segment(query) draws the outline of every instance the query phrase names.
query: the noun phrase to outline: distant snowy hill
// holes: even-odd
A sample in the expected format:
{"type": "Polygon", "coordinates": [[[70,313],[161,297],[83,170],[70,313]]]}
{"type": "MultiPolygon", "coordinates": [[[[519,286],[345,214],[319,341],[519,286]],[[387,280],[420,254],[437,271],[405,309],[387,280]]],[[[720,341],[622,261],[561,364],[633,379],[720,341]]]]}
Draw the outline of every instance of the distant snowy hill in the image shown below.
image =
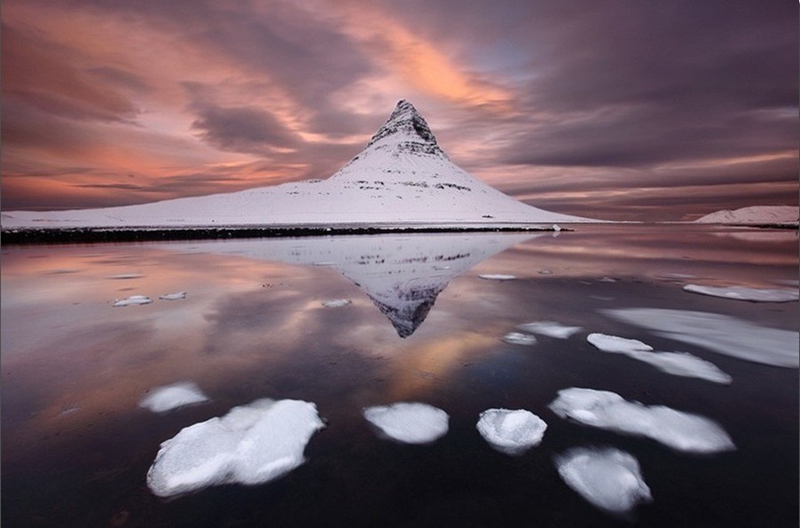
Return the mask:
{"type": "Polygon", "coordinates": [[[798,224],[798,220],[800,215],[800,209],[796,206],[753,206],[732,210],[723,210],[712,213],[695,220],[696,223],[751,225],[792,224],[798,224]]]}
{"type": "Polygon", "coordinates": [[[595,220],[550,212],[527,205],[504,194],[478,180],[451,162],[439,146],[425,120],[408,101],[400,101],[387,121],[374,135],[363,151],[327,180],[311,180],[224,194],[178,199],[139,205],[96,209],[42,212],[3,212],[2,229],[31,228],[66,228],[77,227],[100,228],[242,226],[404,226],[480,226],[590,222],[595,220]]]}

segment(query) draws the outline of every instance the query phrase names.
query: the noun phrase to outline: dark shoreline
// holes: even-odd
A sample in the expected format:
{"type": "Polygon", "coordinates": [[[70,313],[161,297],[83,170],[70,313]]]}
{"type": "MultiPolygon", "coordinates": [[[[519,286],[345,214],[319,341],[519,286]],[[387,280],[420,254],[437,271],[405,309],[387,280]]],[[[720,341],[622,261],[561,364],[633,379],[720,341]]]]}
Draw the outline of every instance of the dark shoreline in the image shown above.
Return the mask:
{"type": "MultiPolygon", "coordinates": [[[[393,233],[451,233],[484,232],[526,232],[555,231],[552,227],[536,226],[508,226],[420,227],[398,226],[362,227],[252,227],[154,228],[113,229],[107,228],[23,229],[3,230],[0,241],[4,244],[49,244],[111,242],[135,242],[169,240],[227,239],[357,235],[367,235],[393,233]]],[[[569,227],[561,231],[572,231],[569,227]]]]}

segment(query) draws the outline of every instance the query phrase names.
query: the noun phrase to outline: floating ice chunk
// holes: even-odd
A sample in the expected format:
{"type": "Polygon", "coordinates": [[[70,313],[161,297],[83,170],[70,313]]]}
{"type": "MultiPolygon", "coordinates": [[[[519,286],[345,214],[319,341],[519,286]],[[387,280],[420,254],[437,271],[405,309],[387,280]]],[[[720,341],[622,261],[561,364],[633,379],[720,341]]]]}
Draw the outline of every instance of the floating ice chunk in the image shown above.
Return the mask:
{"type": "Polygon", "coordinates": [[[262,399],[245,406],[236,407],[223,417],[218,417],[184,428],[174,437],[162,443],[159,451],[147,474],[147,485],[154,494],[162,498],[183,494],[214,485],[233,483],[252,485],[264,483],[284,475],[304,462],[303,450],[313,434],[324,426],[313,403],[295,400],[275,400],[262,399]]]}
{"type": "Polygon", "coordinates": [[[489,280],[503,281],[508,280],[512,280],[516,278],[514,275],[494,274],[481,274],[478,278],[489,280]]]}
{"type": "Polygon", "coordinates": [[[322,302],[323,307],[340,307],[345,306],[352,303],[350,299],[336,299],[322,302]]]}
{"type": "Polygon", "coordinates": [[[364,417],[388,437],[401,442],[415,444],[431,443],[448,432],[449,415],[442,410],[426,404],[413,402],[401,402],[386,406],[374,406],[364,410],[364,417]]]}
{"type": "Polygon", "coordinates": [[[800,292],[796,289],[788,289],[784,288],[776,289],[761,289],[736,286],[722,287],[715,287],[692,284],[688,284],[683,287],[684,291],[723,298],[756,302],[788,302],[797,301],[800,297],[800,292]]]}
{"type": "Polygon", "coordinates": [[[548,269],[543,269],[538,271],[538,273],[542,275],[551,275],[552,273],[552,271],[548,269]]]}
{"type": "Polygon", "coordinates": [[[703,347],[719,353],[759,363],[781,367],[796,368],[800,365],[800,346],[798,332],[759,326],[738,318],[712,313],[678,310],[647,308],[602,310],[602,313],[616,319],[652,330],[658,335],[703,347]]]}
{"type": "Polygon", "coordinates": [[[561,231],[561,227],[557,224],[553,224],[552,227],[553,231],[558,232],[560,232],[561,231]]]}
{"type": "Polygon", "coordinates": [[[624,354],[634,359],[648,363],[666,373],[686,377],[698,378],[717,383],[728,384],[732,382],[731,376],[721,370],[714,364],[691,354],[682,352],[660,352],[632,351],[624,354]]]}
{"type": "Polygon", "coordinates": [[[143,278],[144,275],[136,273],[126,273],[113,275],[107,277],[108,279],[117,280],[128,280],[132,279],[143,278]]]}
{"type": "Polygon", "coordinates": [[[592,333],[587,336],[587,341],[602,351],[611,352],[625,353],[633,351],[653,351],[652,347],[638,340],[625,338],[598,333],[592,333]]]}
{"type": "Polygon", "coordinates": [[[208,401],[208,397],[204,394],[194,382],[181,382],[170,385],[156,388],[146,397],[140,401],[139,406],[150,410],[153,412],[160,413],[172,410],[189,405],[208,401]]]}
{"type": "Polygon", "coordinates": [[[187,292],[183,291],[182,292],[178,292],[166,294],[159,297],[160,300],[165,300],[169,301],[185,299],[187,295],[187,292]]]}
{"type": "Polygon", "coordinates": [[[503,337],[503,341],[510,344],[527,346],[534,345],[537,341],[534,335],[529,334],[517,332],[510,332],[503,337]]]}
{"type": "Polygon", "coordinates": [[[149,304],[153,302],[149,297],[142,295],[134,295],[125,299],[119,300],[115,300],[111,307],[123,307],[131,305],[144,305],[149,304]]]}
{"type": "Polygon", "coordinates": [[[652,365],[666,373],[688,377],[693,377],[719,383],[727,384],[732,381],[731,377],[713,364],[688,353],[670,352],[653,352],[651,347],[640,341],[602,334],[594,333],[588,336],[587,340],[601,350],[606,352],[621,353],[632,358],[652,365]]]}
{"type": "Polygon", "coordinates": [[[541,443],[547,425],[541,418],[526,410],[489,409],[480,413],[480,417],[476,427],[483,438],[494,448],[504,453],[512,455],[518,455],[541,443]]]}
{"type": "Polygon", "coordinates": [[[526,332],[543,335],[554,338],[565,339],[570,337],[570,336],[583,330],[584,329],[581,327],[564,326],[556,322],[546,321],[541,322],[535,322],[519,325],[517,328],[526,332]]]}
{"type": "Polygon", "coordinates": [[[736,449],[733,442],[725,431],[716,423],[704,417],[675,410],[665,406],[646,406],[640,403],[627,401],[617,394],[612,392],[581,388],[570,388],[559,391],[558,396],[548,407],[560,417],[574,420],[583,424],[629,434],[648,437],[681,452],[702,453],[712,453],[736,449]]]}
{"type": "Polygon", "coordinates": [[[555,456],[555,463],[559,474],[566,484],[594,506],[608,513],[619,515],[629,513],[639,502],[652,502],[651,491],[643,479],[638,462],[632,455],[613,448],[596,449],[592,448],[573,448],[561,455],[555,456]]]}

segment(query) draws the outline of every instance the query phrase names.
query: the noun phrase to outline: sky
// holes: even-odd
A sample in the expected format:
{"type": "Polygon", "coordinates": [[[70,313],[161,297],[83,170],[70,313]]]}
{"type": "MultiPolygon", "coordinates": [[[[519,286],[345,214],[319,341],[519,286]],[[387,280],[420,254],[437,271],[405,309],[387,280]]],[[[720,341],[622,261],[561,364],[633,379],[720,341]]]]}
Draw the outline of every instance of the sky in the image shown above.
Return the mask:
{"type": "Polygon", "coordinates": [[[555,212],[612,220],[691,220],[713,211],[755,205],[797,205],[798,197],[800,4],[791,0],[491,0],[372,0],[4,0],[2,7],[2,98],[1,205],[3,210],[56,210],[126,205],[239,190],[306,179],[327,178],[360,152],[402,98],[414,103],[453,162],[494,187],[531,205],[555,212]]]}

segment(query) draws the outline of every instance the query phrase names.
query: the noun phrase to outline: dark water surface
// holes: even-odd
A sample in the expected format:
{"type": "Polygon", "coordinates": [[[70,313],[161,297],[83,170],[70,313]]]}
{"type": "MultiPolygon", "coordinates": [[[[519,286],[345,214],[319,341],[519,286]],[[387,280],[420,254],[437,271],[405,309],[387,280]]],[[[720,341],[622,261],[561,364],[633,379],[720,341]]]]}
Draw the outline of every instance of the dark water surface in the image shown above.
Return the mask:
{"type": "MultiPolygon", "coordinates": [[[[3,527],[448,526],[798,526],[798,367],[770,363],[771,343],[747,343],[752,355],[745,359],[610,316],[609,309],[652,308],[720,314],[759,327],[797,331],[798,302],[750,302],[686,293],[684,284],[798,289],[798,241],[796,232],[683,226],[589,226],[558,234],[444,234],[41,246],[2,247],[2,523],[3,527]],[[280,479],[257,486],[223,485],[167,500],[154,496],[145,479],[161,443],[185,428],[262,398],[314,401],[328,426],[314,435],[305,450],[307,462],[280,479]],[[605,390],[648,405],[662,405],[714,419],[730,436],[737,449],[707,456],[680,452],[650,440],[564,421],[547,408],[561,390],[571,386],[605,390]],[[615,447],[636,457],[654,499],[622,519],[592,506],[560,479],[553,459],[572,447],[615,447]],[[429,445],[407,445],[379,438],[361,415],[365,407],[403,401],[425,402],[449,413],[449,433],[429,445]],[[732,377],[730,385],[672,375],[624,355],[600,352],[585,339],[592,331],[642,340],[660,351],[684,351],[711,362],[732,377]],[[519,457],[492,450],[474,428],[480,412],[489,408],[528,409],[549,424],[542,443],[519,457]],[[211,401],[157,415],[138,404],[154,388],[183,381],[195,382],[211,401]],[[502,338],[522,323],[552,321],[584,329],[565,340],[540,335],[533,346],[507,344],[502,338]],[[148,295],[152,304],[112,308],[113,301],[135,295],[148,295]],[[159,295],[187,291],[186,299],[164,301],[159,295]],[[485,274],[514,275],[514,280],[485,280],[485,274]],[[325,307],[323,301],[349,299],[347,306],[325,307]]],[[[737,340],[737,324],[727,330],[737,340]]]]}

